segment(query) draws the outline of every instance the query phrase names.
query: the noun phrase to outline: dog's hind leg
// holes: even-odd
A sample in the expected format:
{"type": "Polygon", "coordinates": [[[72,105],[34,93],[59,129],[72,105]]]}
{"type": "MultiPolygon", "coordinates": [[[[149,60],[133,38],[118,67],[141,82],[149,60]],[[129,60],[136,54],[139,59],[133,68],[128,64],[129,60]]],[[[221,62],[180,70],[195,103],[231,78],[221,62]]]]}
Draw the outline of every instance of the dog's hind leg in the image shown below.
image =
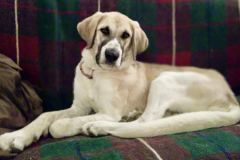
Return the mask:
{"type": "MultiPolygon", "coordinates": [[[[219,86],[213,86],[215,85],[207,76],[192,72],[164,72],[158,76],[154,81],[152,81],[149,93],[147,105],[145,110],[141,117],[138,120],[138,122],[144,122],[156,120],[161,119],[164,115],[167,110],[176,112],[180,113],[201,111],[210,110],[209,108],[213,105],[212,102],[216,101],[215,98],[216,98],[215,93],[219,86]]],[[[225,107],[225,111],[227,111],[229,107],[225,107]]],[[[219,106],[218,108],[215,110],[219,110],[219,106]]]]}
{"type": "Polygon", "coordinates": [[[147,105],[143,113],[136,122],[144,122],[151,121],[163,118],[163,117],[168,109],[173,105],[175,101],[175,97],[179,97],[182,95],[180,95],[183,89],[183,87],[178,85],[168,74],[163,73],[158,77],[154,80],[152,81],[149,92],[148,98],[147,105]]]}
{"type": "Polygon", "coordinates": [[[70,117],[74,117],[84,115],[89,113],[91,111],[88,108],[82,109],[73,105],[71,108],[64,110],[60,111],[48,112],[44,113],[41,115],[35,120],[25,127],[19,130],[10,133],[6,133],[0,136],[0,149],[7,151],[14,151],[12,152],[22,151],[26,146],[30,145],[33,141],[37,141],[41,135],[47,136],[46,135],[48,134],[48,130],[51,124],[55,121],[59,119],[70,117]]]}

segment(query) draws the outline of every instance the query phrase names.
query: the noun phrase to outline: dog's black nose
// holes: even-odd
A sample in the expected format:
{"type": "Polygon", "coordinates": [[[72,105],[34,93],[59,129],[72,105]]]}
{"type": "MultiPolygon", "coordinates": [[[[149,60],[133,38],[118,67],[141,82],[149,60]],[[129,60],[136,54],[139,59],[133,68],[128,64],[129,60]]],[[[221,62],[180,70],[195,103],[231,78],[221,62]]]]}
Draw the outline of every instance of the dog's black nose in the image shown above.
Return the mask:
{"type": "Polygon", "coordinates": [[[106,59],[110,62],[114,62],[118,59],[119,55],[119,52],[114,49],[106,49],[105,51],[105,55],[106,59]]]}

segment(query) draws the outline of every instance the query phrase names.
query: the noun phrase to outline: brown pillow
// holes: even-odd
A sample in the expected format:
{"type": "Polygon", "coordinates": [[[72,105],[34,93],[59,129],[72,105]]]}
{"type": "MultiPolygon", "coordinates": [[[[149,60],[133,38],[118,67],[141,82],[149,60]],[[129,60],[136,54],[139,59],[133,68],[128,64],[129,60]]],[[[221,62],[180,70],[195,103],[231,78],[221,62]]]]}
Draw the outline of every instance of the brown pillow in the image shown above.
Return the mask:
{"type": "Polygon", "coordinates": [[[19,72],[22,69],[10,59],[4,55],[0,54],[0,135],[7,131],[14,130],[18,129],[26,125],[42,113],[42,105],[41,107],[42,102],[38,95],[30,84],[22,81],[19,72]]]}

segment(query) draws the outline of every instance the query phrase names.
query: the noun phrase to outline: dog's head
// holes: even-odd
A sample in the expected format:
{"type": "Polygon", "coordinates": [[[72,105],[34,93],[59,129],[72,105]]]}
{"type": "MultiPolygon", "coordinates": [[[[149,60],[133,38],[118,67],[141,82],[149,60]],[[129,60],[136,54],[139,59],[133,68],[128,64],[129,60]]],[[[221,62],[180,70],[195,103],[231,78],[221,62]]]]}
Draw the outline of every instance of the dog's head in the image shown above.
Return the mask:
{"type": "Polygon", "coordinates": [[[101,67],[105,69],[114,68],[119,68],[130,65],[136,58],[137,54],[142,52],[147,49],[148,44],[148,40],[146,35],[140,27],[138,22],[134,21],[130,19],[126,16],[117,12],[112,12],[104,13],[98,12],[93,15],[80,22],[77,26],[78,31],[80,35],[87,43],[87,49],[90,49],[92,54],[96,60],[96,63],[101,67]]]}

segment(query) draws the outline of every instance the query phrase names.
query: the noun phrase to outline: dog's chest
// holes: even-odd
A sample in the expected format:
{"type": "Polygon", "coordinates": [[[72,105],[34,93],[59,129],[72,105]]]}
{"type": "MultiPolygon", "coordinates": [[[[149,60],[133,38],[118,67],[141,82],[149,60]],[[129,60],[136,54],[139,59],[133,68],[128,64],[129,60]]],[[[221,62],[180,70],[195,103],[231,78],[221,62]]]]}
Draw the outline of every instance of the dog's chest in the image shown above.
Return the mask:
{"type": "Polygon", "coordinates": [[[88,78],[82,74],[77,69],[74,82],[74,101],[78,103],[87,107],[91,107],[96,112],[98,112],[101,107],[105,105],[106,105],[107,102],[110,102],[113,97],[114,92],[114,88],[112,85],[111,81],[104,79],[100,77],[96,74],[93,75],[95,76],[91,79],[88,78]]]}
{"type": "Polygon", "coordinates": [[[87,107],[91,107],[92,108],[97,112],[97,108],[95,107],[98,100],[97,101],[98,95],[97,97],[99,90],[98,92],[98,87],[95,82],[94,80],[89,80],[84,77],[81,76],[81,78],[77,85],[74,86],[75,94],[75,99],[79,99],[77,100],[83,105],[87,107]]]}
{"type": "Polygon", "coordinates": [[[113,74],[102,72],[94,72],[93,79],[89,79],[83,75],[77,70],[74,83],[74,99],[83,105],[87,107],[91,107],[95,112],[99,112],[99,111],[113,108],[117,109],[123,115],[128,115],[129,112],[136,110],[143,110],[146,104],[146,100],[147,96],[146,91],[146,85],[145,87],[146,81],[142,82],[142,80],[137,78],[135,73],[128,74],[113,74]]]}

